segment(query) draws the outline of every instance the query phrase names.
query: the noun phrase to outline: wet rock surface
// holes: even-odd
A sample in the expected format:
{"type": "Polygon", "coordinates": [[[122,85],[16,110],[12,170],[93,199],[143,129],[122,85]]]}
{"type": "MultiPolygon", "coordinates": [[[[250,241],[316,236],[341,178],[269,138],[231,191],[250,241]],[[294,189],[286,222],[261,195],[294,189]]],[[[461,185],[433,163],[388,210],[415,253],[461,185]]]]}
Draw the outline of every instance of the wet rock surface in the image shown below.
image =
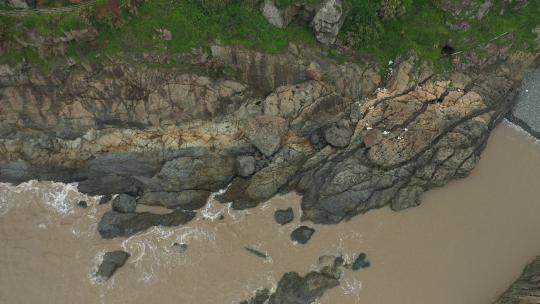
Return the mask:
{"type": "Polygon", "coordinates": [[[339,262],[340,257],[324,256],[319,259],[319,270],[309,272],[304,277],[295,272],[289,272],[284,274],[281,278],[275,291],[272,293],[267,289],[263,289],[257,290],[255,296],[249,300],[241,302],[241,304],[256,304],[260,303],[277,304],[308,304],[313,303],[318,299],[329,289],[339,286],[343,268],[339,262]]]}
{"type": "Polygon", "coordinates": [[[294,213],[292,208],[287,208],[289,209],[284,209],[276,210],[274,214],[274,218],[276,222],[282,225],[288,224],[294,220],[294,213]]]}
{"type": "MultiPolygon", "coordinates": [[[[395,210],[418,206],[422,192],[445,184],[452,179],[466,176],[475,166],[492,129],[509,111],[517,88],[525,72],[535,59],[532,55],[509,55],[495,45],[485,50],[493,53],[489,60],[475,65],[456,65],[459,70],[448,80],[434,77],[428,69],[415,66],[414,57],[398,62],[384,89],[376,89],[382,81],[372,64],[337,63],[327,58],[323,53],[291,44],[286,54],[270,55],[241,48],[213,45],[212,55],[238,71],[237,80],[215,78],[173,70],[163,70],[119,63],[114,65],[75,65],[66,70],[54,70],[45,75],[39,69],[0,65],[0,98],[6,101],[0,114],[0,181],[18,183],[32,179],[78,182],[80,191],[93,195],[123,194],[137,197],[136,203],[176,209],[196,210],[204,206],[211,192],[224,191],[217,199],[237,209],[254,207],[279,193],[295,191],[302,195],[302,219],[318,223],[336,223],[372,209],[388,206],[395,210]]],[[[134,214],[131,200],[124,214],[114,211],[106,214],[99,228],[104,237],[126,236],[153,226],[187,222],[192,214],[175,211],[168,215],[134,214]]]]}
{"type": "Polygon", "coordinates": [[[351,269],[355,271],[370,267],[371,265],[370,261],[367,260],[367,255],[364,253],[360,253],[354,261],[351,266],[351,269]]]}
{"type": "Polygon", "coordinates": [[[297,228],[291,233],[291,240],[292,240],[299,243],[300,244],[305,244],[310,240],[312,236],[315,232],[315,229],[305,226],[301,226],[297,228]]]}
{"type": "Polygon", "coordinates": [[[176,210],[166,214],[153,214],[148,212],[134,213],[121,213],[114,211],[110,211],[104,214],[98,224],[98,231],[103,238],[108,239],[119,237],[127,237],[147,229],[154,226],[176,226],[187,223],[195,217],[196,213],[191,211],[176,210]]]}
{"type": "Polygon", "coordinates": [[[525,268],[521,276],[511,285],[507,291],[503,293],[499,299],[494,304],[529,304],[540,303],[540,256],[539,256],[525,268]]]}
{"type": "Polygon", "coordinates": [[[97,270],[96,274],[95,274],[98,280],[108,280],[116,272],[118,268],[122,267],[130,256],[130,254],[126,252],[122,251],[113,251],[104,253],[103,259],[97,270]]]}
{"type": "Polygon", "coordinates": [[[124,213],[131,213],[135,212],[136,208],[136,198],[132,196],[125,194],[119,194],[112,202],[112,209],[117,212],[124,213]]]}

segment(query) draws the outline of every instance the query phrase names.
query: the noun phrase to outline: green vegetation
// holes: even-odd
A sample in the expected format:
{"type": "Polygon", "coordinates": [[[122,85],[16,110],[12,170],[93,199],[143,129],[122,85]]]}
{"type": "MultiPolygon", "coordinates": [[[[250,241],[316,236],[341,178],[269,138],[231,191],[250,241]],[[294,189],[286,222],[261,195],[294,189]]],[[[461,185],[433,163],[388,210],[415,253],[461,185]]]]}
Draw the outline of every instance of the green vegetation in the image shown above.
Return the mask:
{"type": "MultiPolygon", "coordinates": [[[[74,12],[57,15],[34,15],[18,18],[0,16],[0,39],[6,41],[14,37],[24,37],[22,28],[31,28],[46,35],[56,35],[72,29],[81,29],[91,22],[99,31],[97,44],[90,46],[73,43],[68,46],[67,54],[71,57],[97,60],[123,52],[165,52],[174,53],[187,52],[194,48],[207,48],[213,41],[218,40],[225,44],[237,44],[269,53],[283,52],[290,41],[311,45],[316,44],[311,30],[304,25],[292,24],[285,29],[275,28],[268,23],[259,11],[260,0],[122,0],[122,21],[111,15],[104,18],[96,18],[93,11],[74,12]],[[168,40],[160,39],[159,29],[171,31],[172,39],[168,40]]],[[[347,14],[340,36],[342,43],[350,46],[355,55],[375,55],[384,63],[394,60],[398,56],[414,51],[420,59],[438,66],[448,65],[449,61],[441,55],[441,48],[448,44],[458,51],[474,49],[492,40],[501,44],[511,44],[514,50],[528,50],[533,47],[535,37],[532,31],[540,19],[540,0],[529,0],[526,8],[514,9],[519,1],[493,0],[493,6],[482,20],[477,20],[476,13],[456,16],[442,9],[435,3],[448,0],[344,0],[347,14]]],[[[33,61],[39,60],[36,50],[26,47],[23,51],[17,50],[0,53],[0,62],[20,61],[24,58],[33,61]]],[[[278,6],[285,7],[295,0],[276,0],[278,6]]],[[[315,4],[322,0],[297,0],[304,3],[315,4]]],[[[331,57],[340,58],[341,54],[335,50],[331,50],[331,57]]],[[[473,5],[479,6],[484,0],[474,0],[473,5]]]]}
{"type": "Polygon", "coordinates": [[[139,15],[135,18],[126,18],[125,24],[118,30],[104,24],[99,24],[100,40],[100,45],[105,46],[106,52],[131,51],[135,52],[167,49],[171,52],[185,52],[195,48],[208,46],[213,40],[218,39],[225,43],[239,44],[270,53],[280,52],[286,49],[289,41],[313,44],[314,40],[309,30],[300,26],[292,26],[286,29],[278,29],[269,24],[254,6],[247,6],[238,2],[230,3],[218,11],[209,11],[192,1],[184,1],[153,0],[142,5],[139,9],[139,15]],[[166,29],[171,31],[173,40],[165,41],[157,39],[159,29],[166,29]]]}
{"type": "Polygon", "coordinates": [[[530,50],[534,45],[535,35],[531,32],[540,19],[540,0],[531,0],[525,9],[515,10],[509,3],[502,1],[494,1],[494,5],[482,20],[478,20],[473,16],[468,18],[461,16],[455,16],[442,10],[432,0],[413,0],[409,2],[402,2],[403,10],[407,12],[401,17],[391,20],[381,17],[377,0],[359,1],[350,0],[353,4],[341,34],[344,40],[352,35],[355,49],[362,54],[374,54],[383,62],[388,62],[399,56],[414,50],[420,59],[439,65],[449,64],[447,60],[441,60],[441,48],[447,44],[452,46],[457,51],[471,50],[488,42],[493,39],[504,35],[493,42],[504,44],[511,44],[515,50],[530,50]],[[451,29],[450,24],[466,23],[467,29],[451,29]]]}

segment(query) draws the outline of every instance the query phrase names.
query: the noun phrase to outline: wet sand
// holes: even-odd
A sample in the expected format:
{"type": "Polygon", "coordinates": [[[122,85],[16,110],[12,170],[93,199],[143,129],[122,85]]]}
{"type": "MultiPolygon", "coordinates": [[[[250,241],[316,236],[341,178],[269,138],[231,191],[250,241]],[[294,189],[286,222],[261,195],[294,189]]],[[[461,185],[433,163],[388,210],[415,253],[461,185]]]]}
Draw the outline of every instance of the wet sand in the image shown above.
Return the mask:
{"type": "Polygon", "coordinates": [[[248,297],[259,287],[274,287],[285,271],[296,271],[302,274],[314,268],[319,256],[326,254],[343,254],[350,260],[359,252],[366,252],[373,266],[359,272],[347,272],[340,286],[327,293],[319,302],[329,304],[354,303],[447,304],[490,303],[518,277],[524,265],[540,253],[540,145],[509,127],[501,124],[494,132],[479,164],[469,177],[425,193],[421,207],[395,212],[385,209],[370,212],[338,225],[312,225],[317,231],[307,245],[293,245],[288,234],[299,225],[299,197],[293,194],[276,198],[256,209],[240,212],[231,210],[215,202],[210,202],[207,209],[188,225],[174,228],[155,228],[127,239],[101,240],[96,231],[97,220],[111,205],[98,206],[96,198],[87,197],[75,191],[77,186],[46,182],[30,182],[18,186],[0,185],[0,303],[201,303],[236,303],[248,297]],[[96,283],[92,276],[103,252],[123,248],[131,254],[131,258],[107,283],[96,283]],[[294,207],[296,218],[293,223],[281,226],[274,222],[273,213],[277,208],[294,207]],[[271,257],[265,260],[245,250],[246,245],[266,253],[271,257]],[[171,245],[176,242],[188,244],[187,252],[181,252],[171,245]],[[80,199],[87,200],[91,207],[84,209],[75,206],[80,199]],[[226,216],[224,220],[218,220],[220,212],[226,216]]]}

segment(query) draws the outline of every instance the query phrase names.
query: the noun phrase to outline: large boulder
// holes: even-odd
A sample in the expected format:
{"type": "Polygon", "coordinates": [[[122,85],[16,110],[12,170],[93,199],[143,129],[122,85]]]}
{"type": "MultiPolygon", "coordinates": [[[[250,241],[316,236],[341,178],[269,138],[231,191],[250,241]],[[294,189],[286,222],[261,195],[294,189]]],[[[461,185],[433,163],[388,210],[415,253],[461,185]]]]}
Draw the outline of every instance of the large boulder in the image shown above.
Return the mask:
{"type": "Polygon", "coordinates": [[[334,43],[344,21],[344,12],[341,0],[325,0],[313,19],[312,24],[317,40],[323,44],[327,45],[331,45],[334,43]]]}
{"type": "Polygon", "coordinates": [[[135,212],[137,203],[136,198],[130,195],[126,194],[121,194],[116,197],[115,198],[112,203],[112,209],[115,211],[122,213],[131,213],[135,212]]]}
{"type": "Polygon", "coordinates": [[[110,211],[104,214],[98,224],[98,231],[103,238],[107,239],[111,239],[119,236],[124,237],[128,237],[134,234],[145,230],[154,226],[176,226],[187,223],[195,217],[196,213],[192,211],[174,210],[173,212],[166,214],[153,214],[148,212],[136,213],[121,213],[114,211],[110,211]]]}
{"type": "Polygon", "coordinates": [[[202,190],[185,190],[178,192],[165,192],[161,191],[153,192],[146,192],[137,200],[137,204],[141,204],[153,206],[161,206],[172,209],[181,208],[185,210],[195,210],[204,206],[211,193],[210,191],[202,190]]]}
{"type": "Polygon", "coordinates": [[[122,251],[112,251],[104,253],[103,259],[95,275],[99,280],[106,280],[110,278],[114,274],[118,268],[122,267],[130,256],[130,254],[126,252],[122,251]]]}
{"type": "Polygon", "coordinates": [[[269,23],[277,27],[282,28],[286,27],[289,24],[287,23],[291,20],[286,20],[283,12],[276,5],[273,0],[265,0],[261,7],[262,14],[266,18],[269,23]]]}
{"type": "Polygon", "coordinates": [[[282,141],[288,130],[288,128],[286,120],[278,116],[260,115],[250,119],[246,122],[245,131],[251,143],[266,156],[271,156],[282,146],[282,141]]]}

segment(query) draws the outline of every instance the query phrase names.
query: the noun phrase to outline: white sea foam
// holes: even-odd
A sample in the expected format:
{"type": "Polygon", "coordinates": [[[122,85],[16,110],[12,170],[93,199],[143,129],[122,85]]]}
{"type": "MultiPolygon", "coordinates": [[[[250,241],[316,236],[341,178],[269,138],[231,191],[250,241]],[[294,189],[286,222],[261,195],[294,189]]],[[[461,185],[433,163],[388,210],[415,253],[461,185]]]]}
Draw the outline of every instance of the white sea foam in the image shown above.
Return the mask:
{"type": "Polygon", "coordinates": [[[39,202],[56,214],[65,216],[74,213],[74,201],[79,198],[82,199],[87,198],[85,195],[78,192],[76,183],[67,184],[54,182],[41,182],[32,180],[15,186],[10,184],[0,183],[0,215],[6,214],[11,208],[39,202]]]}
{"type": "Polygon", "coordinates": [[[540,139],[537,138],[533,136],[528,132],[518,125],[513,123],[507,119],[504,119],[504,123],[520,133],[525,135],[525,136],[536,144],[540,145],[540,139]]]}
{"type": "Polygon", "coordinates": [[[140,234],[134,235],[122,242],[121,246],[126,252],[130,252],[132,257],[128,262],[136,267],[141,275],[140,280],[147,283],[156,282],[158,279],[156,273],[169,270],[172,266],[191,265],[199,263],[203,257],[201,254],[195,255],[190,252],[205,252],[210,250],[188,250],[184,252],[173,244],[188,244],[188,248],[192,246],[215,249],[216,245],[215,240],[215,233],[202,228],[186,226],[175,228],[157,226],[151,228],[145,232],[140,234]]]}
{"type": "Polygon", "coordinates": [[[360,294],[362,287],[362,282],[356,279],[349,280],[347,279],[343,279],[342,283],[340,284],[344,294],[353,296],[356,298],[355,303],[359,303],[360,301],[360,294]]]}

